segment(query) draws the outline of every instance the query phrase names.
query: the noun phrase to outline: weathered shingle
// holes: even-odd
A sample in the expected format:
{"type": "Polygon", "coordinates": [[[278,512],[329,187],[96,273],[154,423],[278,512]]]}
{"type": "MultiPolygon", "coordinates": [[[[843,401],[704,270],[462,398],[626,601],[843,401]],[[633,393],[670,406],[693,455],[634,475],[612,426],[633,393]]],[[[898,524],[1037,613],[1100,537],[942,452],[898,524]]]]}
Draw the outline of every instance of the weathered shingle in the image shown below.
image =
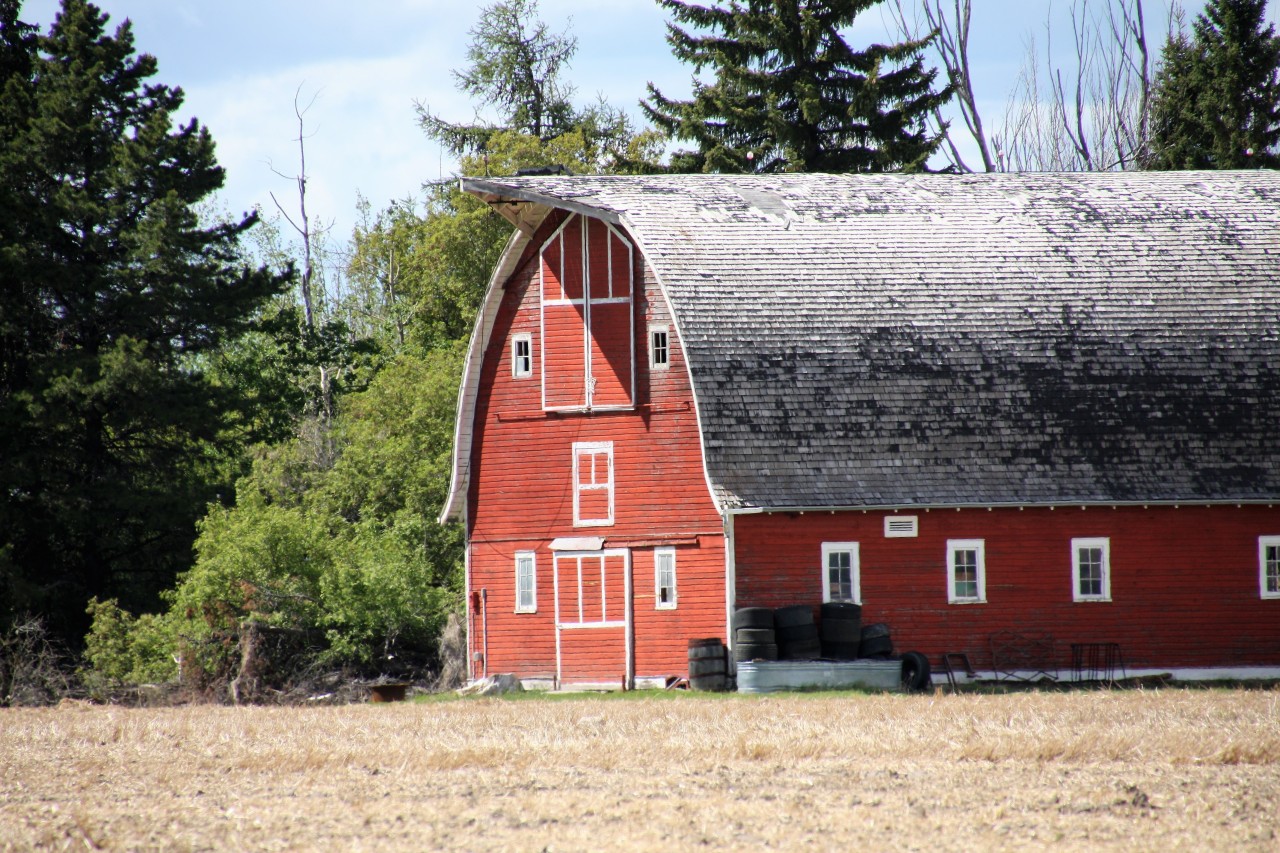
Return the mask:
{"type": "Polygon", "coordinates": [[[726,506],[821,507],[1132,501],[1257,500],[1280,498],[1280,172],[995,175],[544,177],[465,182],[481,195],[594,211],[620,222],[634,235],[668,295],[686,352],[702,420],[708,471],[718,497],[726,506]]]}

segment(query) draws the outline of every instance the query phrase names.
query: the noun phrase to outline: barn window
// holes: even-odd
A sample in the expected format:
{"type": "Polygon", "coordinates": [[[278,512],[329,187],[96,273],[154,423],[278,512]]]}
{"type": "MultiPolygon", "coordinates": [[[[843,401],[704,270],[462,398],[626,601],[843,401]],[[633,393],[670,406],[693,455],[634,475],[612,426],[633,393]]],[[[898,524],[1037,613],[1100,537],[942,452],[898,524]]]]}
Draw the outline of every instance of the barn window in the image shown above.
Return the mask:
{"type": "Polygon", "coordinates": [[[515,335],[512,340],[512,375],[516,378],[526,378],[532,376],[532,336],[527,333],[515,335]]]}
{"type": "Polygon", "coordinates": [[[577,215],[569,217],[541,247],[539,280],[541,309],[540,362],[542,378],[543,408],[549,411],[623,410],[634,406],[634,377],[633,247],[617,228],[599,220],[577,215]]]}
{"type": "Polygon", "coordinates": [[[573,505],[575,526],[607,526],[614,524],[613,442],[581,442],[573,444],[573,505]]]}
{"type": "Polygon", "coordinates": [[[674,548],[660,548],[655,551],[655,582],[656,586],[655,609],[676,609],[676,556],[674,548]]]}
{"type": "Polygon", "coordinates": [[[846,543],[822,543],[823,577],[823,602],[844,601],[861,604],[860,585],[859,545],[855,542],[846,543]]]}
{"type": "Polygon", "coordinates": [[[534,551],[520,551],[515,554],[515,565],[516,613],[536,613],[536,564],[534,551]]]}
{"type": "Polygon", "coordinates": [[[978,603],[985,602],[985,545],[983,540],[947,540],[948,582],[948,603],[978,603]]]}
{"type": "Polygon", "coordinates": [[[650,347],[650,367],[654,369],[663,370],[668,368],[670,364],[669,337],[668,327],[664,325],[653,325],[649,327],[650,347]]]}
{"type": "Polygon", "coordinates": [[[1259,538],[1260,588],[1262,598],[1280,598],[1280,536],[1265,536],[1259,538]]]}
{"type": "Polygon", "coordinates": [[[1110,601],[1109,538],[1078,538],[1072,540],[1072,561],[1073,601],[1110,601]]]}

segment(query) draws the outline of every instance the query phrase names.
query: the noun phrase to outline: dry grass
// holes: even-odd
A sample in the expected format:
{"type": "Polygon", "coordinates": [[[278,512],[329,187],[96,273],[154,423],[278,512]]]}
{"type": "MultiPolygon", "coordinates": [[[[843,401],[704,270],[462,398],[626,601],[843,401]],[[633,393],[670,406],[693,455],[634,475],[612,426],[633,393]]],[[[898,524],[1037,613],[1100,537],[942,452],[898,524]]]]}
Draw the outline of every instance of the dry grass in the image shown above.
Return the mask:
{"type": "Polygon", "coordinates": [[[0,711],[0,849],[513,849],[518,850],[847,848],[920,850],[1010,848],[1181,850],[1280,850],[1280,691],[1171,691],[988,696],[819,695],[488,700],[314,708],[222,708],[130,709],[77,707],[0,711]]]}

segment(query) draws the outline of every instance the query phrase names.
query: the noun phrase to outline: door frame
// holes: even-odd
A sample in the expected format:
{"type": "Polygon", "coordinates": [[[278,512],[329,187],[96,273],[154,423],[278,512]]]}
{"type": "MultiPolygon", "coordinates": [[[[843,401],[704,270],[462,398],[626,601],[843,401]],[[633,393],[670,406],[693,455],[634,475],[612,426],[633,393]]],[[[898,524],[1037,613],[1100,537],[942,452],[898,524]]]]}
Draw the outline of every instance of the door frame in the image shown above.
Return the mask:
{"type": "Polygon", "coordinates": [[[625,689],[634,689],[635,677],[633,605],[633,587],[631,550],[626,547],[612,549],[563,551],[553,551],[553,579],[554,621],[556,656],[556,682],[558,688],[562,683],[562,635],[565,630],[577,631],[584,630],[622,628],[624,633],[625,660],[624,665],[625,689]],[[597,622],[562,622],[560,604],[560,563],[562,558],[575,561],[584,558],[607,559],[611,557],[621,557],[623,561],[624,595],[622,620],[609,619],[597,622]]]}

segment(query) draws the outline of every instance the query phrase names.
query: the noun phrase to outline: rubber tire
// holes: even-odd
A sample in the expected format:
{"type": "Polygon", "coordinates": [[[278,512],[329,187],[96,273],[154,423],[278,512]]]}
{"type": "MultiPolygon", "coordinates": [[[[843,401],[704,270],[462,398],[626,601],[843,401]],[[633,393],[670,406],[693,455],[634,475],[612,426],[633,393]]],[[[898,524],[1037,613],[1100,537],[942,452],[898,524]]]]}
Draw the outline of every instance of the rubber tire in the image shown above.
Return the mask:
{"type": "Polygon", "coordinates": [[[738,628],[735,634],[735,645],[764,643],[772,644],[777,642],[776,633],[772,628],[738,628]]]}
{"type": "Polygon", "coordinates": [[[776,628],[792,627],[815,624],[812,607],[808,605],[796,605],[776,609],[774,613],[774,624],[776,628]]]}
{"type": "Polygon", "coordinates": [[[819,642],[819,635],[817,626],[811,624],[776,628],[775,632],[779,645],[796,643],[819,642]]]}
{"type": "Polygon", "coordinates": [[[815,660],[821,657],[821,644],[816,640],[786,644],[779,644],[779,659],[783,660],[804,661],[815,660]]]}
{"type": "Polygon", "coordinates": [[[766,628],[771,629],[775,627],[773,609],[765,607],[747,607],[737,609],[733,616],[733,629],[750,628],[766,628]]]}
{"type": "Polygon", "coordinates": [[[860,643],[850,643],[822,642],[822,656],[829,659],[845,661],[850,660],[855,660],[859,657],[860,643]]]}
{"type": "Polygon", "coordinates": [[[848,620],[829,618],[823,621],[820,630],[820,637],[823,642],[850,643],[858,643],[861,639],[861,623],[856,620],[848,620]]]}
{"type": "Polygon", "coordinates": [[[862,627],[861,632],[861,639],[864,641],[870,639],[890,636],[890,626],[886,623],[872,623],[862,627]]]}
{"type": "Polygon", "coordinates": [[[826,602],[821,605],[821,617],[823,621],[830,619],[836,619],[861,621],[862,606],[851,602],[826,602]]]}
{"type": "Polygon", "coordinates": [[[757,644],[740,644],[734,647],[734,659],[737,664],[758,659],[775,662],[778,658],[778,646],[773,643],[759,643],[757,644]]]}
{"type": "Polygon", "coordinates": [[[931,669],[928,659],[924,654],[914,651],[910,651],[902,654],[902,664],[901,677],[903,688],[911,692],[920,692],[928,689],[931,682],[931,669]]]}
{"type": "Polygon", "coordinates": [[[874,637],[860,642],[859,653],[860,658],[875,659],[886,659],[891,656],[893,647],[891,637],[874,637]]]}

